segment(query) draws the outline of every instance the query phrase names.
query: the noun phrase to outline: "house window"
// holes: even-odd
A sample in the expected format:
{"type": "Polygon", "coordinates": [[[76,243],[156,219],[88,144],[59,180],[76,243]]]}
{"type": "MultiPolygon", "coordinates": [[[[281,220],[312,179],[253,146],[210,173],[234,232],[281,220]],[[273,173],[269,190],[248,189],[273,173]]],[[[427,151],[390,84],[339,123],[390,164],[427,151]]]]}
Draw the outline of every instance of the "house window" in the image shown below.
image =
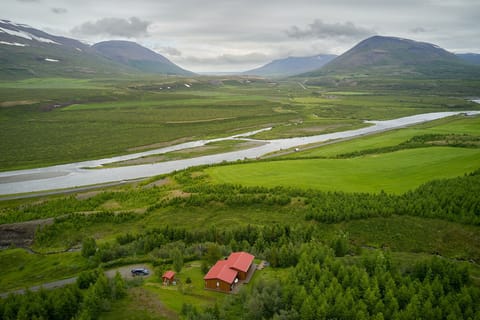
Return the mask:
{"type": "Polygon", "coordinates": [[[220,284],[217,280],[216,285],[218,288],[220,284]]]}

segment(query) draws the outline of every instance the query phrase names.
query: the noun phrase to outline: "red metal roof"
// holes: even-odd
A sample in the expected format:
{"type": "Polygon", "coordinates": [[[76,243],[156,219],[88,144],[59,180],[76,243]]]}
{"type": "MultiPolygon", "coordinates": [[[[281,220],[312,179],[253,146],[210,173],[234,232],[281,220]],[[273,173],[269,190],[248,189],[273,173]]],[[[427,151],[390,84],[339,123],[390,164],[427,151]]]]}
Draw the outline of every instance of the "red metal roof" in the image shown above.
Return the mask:
{"type": "Polygon", "coordinates": [[[230,284],[232,284],[237,276],[238,271],[247,272],[253,262],[254,256],[248,253],[244,252],[235,252],[230,255],[227,260],[221,260],[216,263],[209,271],[205,276],[203,280],[217,279],[221,280],[230,284]]]}
{"type": "Polygon", "coordinates": [[[170,270],[168,271],[167,271],[163,274],[162,278],[166,278],[170,280],[173,280],[175,275],[175,272],[170,270]]]}
{"type": "Polygon", "coordinates": [[[230,255],[227,260],[229,263],[230,267],[238,271],[247,272],[251,265],[254,259],[254,256],[248,253],[244,252],[235,252],[230,255]]]}
{"type": "Polygon", "coordinates": [[[220,260],[212,267],[206,275],[205,274],[204,280],[214,279],[218,279],[228,283],[231,284],[233,283],[237,275],[237,271],[231,269],[227,260],[220,260]]]}

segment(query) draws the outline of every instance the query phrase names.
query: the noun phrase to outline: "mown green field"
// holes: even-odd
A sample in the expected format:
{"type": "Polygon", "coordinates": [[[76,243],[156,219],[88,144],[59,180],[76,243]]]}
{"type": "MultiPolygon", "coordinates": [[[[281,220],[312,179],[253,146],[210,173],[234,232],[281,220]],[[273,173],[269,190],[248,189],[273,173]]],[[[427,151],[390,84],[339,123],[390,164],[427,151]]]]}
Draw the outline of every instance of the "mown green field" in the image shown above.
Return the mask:
{"type": "Polygon", "coordinates": [[[326,191],[367,192],[377,193],[383,191],[390,193],[403,193],[433,179],[447,178],[458,176],[471,172],[480,167],[480,149],[464,149],[444,147],[397,151],[393,153],[374,155],[348,159],[315,159],[275,161],[241,164],[210,168],[205,170],[209,175],[214,183],[225,183],[252,186],[258,185],[270,187],[280,186],[300,188],[312,188],[326,191]]]}
{"type": "Polygon", "coordinates": [[[479,148],[432,147],[383,153],[378,152],[345,159],[334,159],[341,155],[396,146],[414,137],[435,134],[447,134],[468,135],[474,137],[480,136],[480,117],[455,116],[407,128],[331,144],[298,152],[279,157],[283,161],[269,161],[213,167],[206,170],[214,183],[236,183],[249,186],[260,185],[271,187],[278,186],[308,188],[313,188],[328,191],[367,192],[381,192],[402,193],[413,189],[430,180],[458,176],[471,172],[480,167],[479,148]]]}

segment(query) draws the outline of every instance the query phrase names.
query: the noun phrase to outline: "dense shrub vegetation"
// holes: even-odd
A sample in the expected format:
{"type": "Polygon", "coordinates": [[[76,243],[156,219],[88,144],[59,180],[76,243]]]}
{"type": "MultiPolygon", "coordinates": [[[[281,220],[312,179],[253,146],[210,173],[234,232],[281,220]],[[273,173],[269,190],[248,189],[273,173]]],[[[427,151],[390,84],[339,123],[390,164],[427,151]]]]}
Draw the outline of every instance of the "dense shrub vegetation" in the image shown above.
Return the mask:
{"type": "Polygon", "coordinates": [[[191,305],[185,304],[181,310],[186,319],[341,319],[477,319],[480,315],[480,306],[474,302],[480,300],[480,289],[469,284],[469,276],[466,270],[439,258],[417,264],[408,274],[401,274],[392,264],[388,256],[383,253],[367,256],[360,265],[347,265],[333,258],[333,250],[312,242],[302,246],[298,263],[287,271],[280,279],[265,279],[257,282],[250,292],[243,287],[238,295],[232,296],[224,303],[202,311],[191,305]]]}
{"type": "MultiPolygon", "coordinates": [[[[327,192],[279,187],[273,188],[224,185],[194,184],[195,180],[189,181],[192,185],[184,189],[193,194],[188,198],[174,198],[164,205],[204,206],[217,201],[233,207],[254,205],[277,206],[284,206],[291,205],[286,209],[296,213],[303,212],[307,220],[313,220],[325,223],[331,223],[372,217],[387,216],[394,214],[444,219],[469,224],[480,225],[480,198],[476,195],[480,194],[480,170],[473,173],[460,177],[449,179],[434,180],[425,184],[414,190],[401,195],[390,195],[383,192],[377,194],[334,192],[327,192]]],[[[181,179],[185,182],[186,178],[182,175],[181,179]]]]}
{"type": "Polygon", "coordinates": [[[12,294],[4,299],[0,299],[0,318],[5,320],[24,319],[47,319],[51,320],[76,319],[97,319],[101,312],[109,310],[112,301],[122,298],[126,295],[126,286],[124,281],[118,272],[113,279],[107,279],[102,271],[93,270],[84,272],[80,274],[75,284],[52,290],[41,290],[37,292],[28,291],[24,294],[12,294]]]}

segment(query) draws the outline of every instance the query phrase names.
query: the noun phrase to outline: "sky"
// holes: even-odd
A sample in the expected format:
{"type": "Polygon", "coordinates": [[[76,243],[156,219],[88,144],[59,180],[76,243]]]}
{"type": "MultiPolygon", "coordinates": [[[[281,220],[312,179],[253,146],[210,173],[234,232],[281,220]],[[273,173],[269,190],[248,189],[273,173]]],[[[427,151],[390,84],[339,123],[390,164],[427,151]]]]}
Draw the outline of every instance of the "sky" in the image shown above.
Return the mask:
{"type": "Polygon", "coordinates": [[[480,53],[480,0],[251,0],[60,0],[1,0],[0,18],[26,24],[52,34],[75,38],[91,44],[102,41],[120,39],[134,41],[161,54],[182,67],[195,72],[221,72],[244,71],[260,66],[273,60],[293,56],[310,56],[320,54],[341,54],[360,41],[373,35],[394,36],[432,43],[456,53],[472,52],[480,53]]]}

